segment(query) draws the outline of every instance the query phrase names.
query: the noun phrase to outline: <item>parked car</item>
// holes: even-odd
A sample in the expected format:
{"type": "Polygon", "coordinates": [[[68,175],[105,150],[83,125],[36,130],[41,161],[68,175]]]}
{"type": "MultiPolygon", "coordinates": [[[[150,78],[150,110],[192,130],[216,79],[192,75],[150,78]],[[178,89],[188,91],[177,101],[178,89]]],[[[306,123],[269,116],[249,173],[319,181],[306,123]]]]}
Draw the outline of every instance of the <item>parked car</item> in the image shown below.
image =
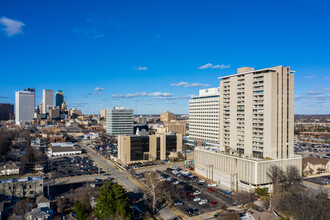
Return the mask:
{"type": "Polygon", "coordinates": [[[219,202],[213,201],[209,204],[213,206],[217,204],[219,202]]]}
{"type": "Polygon", "coordinates": [[[206,182],[205,181],[204,179],[201,179],[197,182],[202,183],[206,182]]]}
{"type": "Polygon", "coordinates": [[[190,195],[189,197],[190,199],[194,199],[195,197],[195,195],[190,195]]]}
{"type": "Polygon", "coordinates": [[[208,186],[209,187],[216,187],[217,185],[213,183],[209,183],[208,186]]]}
{"type": "Polygon", "coordinates": [[[189,215],[196,215],[198,211],[198,209],[190,208],[186,210],[186,213],[189,215]]]}
{"type": "Polygon", "coordinates": [[[201,198],[200,197],[196,197],[192,200],[196,202],[197,202],[201,200],[201,198]]]}
{"type": "Polygon", "coordinates": [[[202,191],[198,190],[194,192],[193,195],[197,195],[202,193],[202,191]]]}
{"type": "Polygon", "coordinates": [[[231,191],[227,190],[225,190],[225,193],[229,195],[229,194],[233,193],[231,191]]]}
{"type": "Polygon", "coordinates": [[[183,202],[179,201],[177,201],[172,204],[175,206],[182,206],[183,204],[183,202]]]}
{"type": "Polygon", "coordinates": [[[203,205],[207,203],[209,201],[205,199],[202,200],[199,202],[199,205],[203,205]]]}
{"type": "Polygon", "coordinates": [[[210,187],[209,189],[208,187],[208,191],[212,192],[216,192],[216,189],[210,187]]]}

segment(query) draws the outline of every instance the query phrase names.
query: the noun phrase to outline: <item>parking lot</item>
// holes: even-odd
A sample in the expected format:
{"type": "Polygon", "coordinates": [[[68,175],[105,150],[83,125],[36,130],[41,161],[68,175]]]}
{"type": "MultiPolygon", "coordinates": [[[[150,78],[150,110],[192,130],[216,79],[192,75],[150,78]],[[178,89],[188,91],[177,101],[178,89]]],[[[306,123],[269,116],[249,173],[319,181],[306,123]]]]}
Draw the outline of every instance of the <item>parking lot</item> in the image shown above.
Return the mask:
{"type": "Polygon", "coordinates": [[[96,164],[89,158],[85,156],[73,156],[71,157],[49,158],[48,160],[46,172],[51,178],[57,178],[72,177],[76,176],[89,175],[103,173],[102,168],[98,168],[96,164]]]}
{"type": "Polygon", "coordinates": [[[320,185],[328,185],[330,182],[330,176],[321,176],[319,177],[307,178],[303,180],[310,182],[320,185]]]}
{"type": "MultiPolygon", "coordinates": [[[[173,194],[175,201],[173,205],[184,213],[189,216],[198,215],[206,213],[213,212],[234,205],[234,201],[231,197],[231,192],[228,191],[226,192],[217,188],[216,186],[206,182],[206,181],[195,176],[186,171],[179,168],[171,169],[173,168],[169,168],[165,171],[161,172],[157,170],[159,180],[171,184],[180,193],[173,194]]],[[[139,179],[143,179],[142,175],[135,175],[139,179]]]]}

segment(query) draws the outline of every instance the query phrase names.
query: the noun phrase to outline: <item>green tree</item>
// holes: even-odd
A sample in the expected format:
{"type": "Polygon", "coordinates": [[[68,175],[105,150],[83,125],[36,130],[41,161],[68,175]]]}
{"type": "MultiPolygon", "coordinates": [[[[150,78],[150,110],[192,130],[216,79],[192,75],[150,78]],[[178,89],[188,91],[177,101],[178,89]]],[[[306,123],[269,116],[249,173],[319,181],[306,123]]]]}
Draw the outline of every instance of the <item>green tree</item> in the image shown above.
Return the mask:
{"type": "Polygon", "coordinates": [[[107,182],[100,188],[99,195],[96,202],[97,202],[94,212],[99,219],[114,219],[119,216],[125,219],[130,219],[132,213],[130,207],[130,201],[128,195],[122,186],[116,184],[109,181],[110,182],[107,182]]]}
{"type": "Polygon", "coordinates": [[[73,209],[76,214],[76,218],[78,218],[80,220],[84,220],[88,217],[89,213],[88,210],[86,210],[83,204],[79,202],[78,202],[74,204],[74,209],[73,209]]]}
{"type": "Polygon", "coordinates": [[[259,198],[262,197],[268,197],[269,196],[268,192],[266,188],[257,188],[256,187],[255,192],[259,198]]]}

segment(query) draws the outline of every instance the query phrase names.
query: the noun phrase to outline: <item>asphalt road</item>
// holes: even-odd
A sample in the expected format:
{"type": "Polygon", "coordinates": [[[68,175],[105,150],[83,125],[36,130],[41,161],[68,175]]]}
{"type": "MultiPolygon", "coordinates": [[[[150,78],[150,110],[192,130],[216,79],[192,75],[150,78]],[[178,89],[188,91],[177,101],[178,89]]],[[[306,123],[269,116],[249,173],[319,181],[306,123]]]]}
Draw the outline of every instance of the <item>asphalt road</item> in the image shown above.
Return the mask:
{"type": "MultiPolygon", "coordinates": [[[[141,193],[141,191],[139,187],[127,177],[130,175],[126,172],[122,172],[115,168],[110,161],[104,158],[99,154],[96,152],[91,148],[80,142],[81,143],[76,143],[83,149],[85,149],[87,153],[95,163],[99,166],[103,168],[103,170],[109,173],[111,177],[116,179],[128,190],[135,193],[141,193]]],[[[178,217],[167,208],[166,207],[161,210],[160,210],[158,214],[162,219],[167,220],[172,220],[177,218],[178,217]]]]}

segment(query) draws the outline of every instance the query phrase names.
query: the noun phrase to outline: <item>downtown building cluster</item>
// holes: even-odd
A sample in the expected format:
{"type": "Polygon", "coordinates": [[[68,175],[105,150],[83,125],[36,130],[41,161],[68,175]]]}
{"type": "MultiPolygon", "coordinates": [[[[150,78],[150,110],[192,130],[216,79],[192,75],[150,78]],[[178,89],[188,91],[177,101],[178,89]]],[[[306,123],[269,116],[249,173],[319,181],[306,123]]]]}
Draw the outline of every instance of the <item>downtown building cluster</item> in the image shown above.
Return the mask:
{"type": "Polygon", "coordinates": [[[285,169],[288,166],[295,166],[301,171],[302,159],[294,154],[294,76],[289,67],[277,66],[258,70],[248,67],[239,68],[236,74],[220,77],[220,83],[219,88],[201,90],[199,95],[191,99],[189,103],[190,133],[188,143],[195,145],[195,171],[200,174],[219,183],[236,190],[271,186],[266,173],[268,168],[273,165],[277,165],[285,169]]]}
{"type": "Polygon", "coordinates": [[[55,121],[65,120],[69,118],[75,118],[82,115],[81,110],[77,109],[67,109],[67,105],[64,99],[64,94],[62,90],[58,90],[55,94],[53,90],[44,89],[42,92],[42,101],[38,106],[36,103],[36,90],[33,88],[27,88],[22,91],[15,91],[15,105],[11,104],[4,103],[0,103],[0,120],[3,121],[14,120],[17,125],[31,124],[35,123],[38,124],[42,123],[47,124],[48,122],[55,121]]]}

